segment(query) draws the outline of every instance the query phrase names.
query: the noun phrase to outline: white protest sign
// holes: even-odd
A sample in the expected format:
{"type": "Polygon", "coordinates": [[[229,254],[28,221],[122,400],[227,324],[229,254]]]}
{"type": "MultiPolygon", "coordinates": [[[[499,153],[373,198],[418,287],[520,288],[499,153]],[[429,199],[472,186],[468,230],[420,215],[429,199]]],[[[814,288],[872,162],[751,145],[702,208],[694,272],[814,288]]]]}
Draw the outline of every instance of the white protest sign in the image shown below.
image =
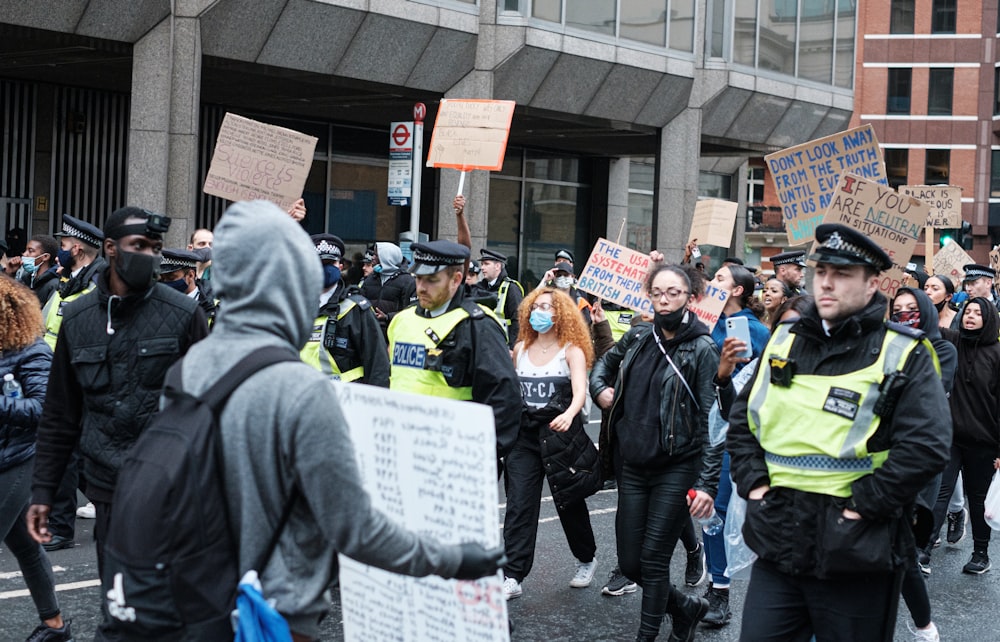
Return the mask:
{"type": "Polygon", "coordinates": [[[728,292],[717,287],[711,281],[705,284],[705,295],[698,301],[691,300],[688,304],[688,309],[696,314],[708,327],[710,332],[713,330],[719,319],[729,295],[728,292]]]}
{"type": "Polygon", "coordinates": [[[904,185],[899,187],[899,193],[914,197],[925,202],[930,206],[930,210],[926,226],[937,229],[956,229],[962,226],[962,206],[961,201],[962,187],[941,185],[936,186],[918,185],[904,185]]]}
{"type": "Polygon", "coordinates": [[[262,199],[272,201],[287,210],[302,194],[313,159],[317,138],[288,129],[259,122],[227,112],[220,129],[211,163],[203,189],[205,193],[236,201],[262,199]]]}
{"type": "Polygon", "coordinates": [[[874,182],[887,185],[883,156],[871,124],[863,126],[811,141],[765,156],[782,208],[783,219],[790,245],[800,245],[814,240],[816,226],[825,220],[824,215],[841,175],[849,172],[874,182]]]}
{"type": "Polygon", "coordinates": [[[434,126],[427,166],[456,169],[464,171],[473,169],[499,171],[502,167],[515,105],[515,101],[473,99],[467,100],[441,99],[434,126]]]}
{"type": "MultiPolygon", "coordinates": [[[[332,382],[349,425],[361,477],[374,506],[406,528],[451,544],[474,540],[489,548],[503,545],[499,536],[495,431],[492,410],[485,405],[391,391],[379,387],[332,382]]],[[[499,574],[475,581],[445,580],[435,576],[412,578],[383,571],[340,556],[341,600],[346,641],[395,640],[403,642],[507,642],[509,638],[507,610],[499,574]]]]}
{"type": "Polygon", "coordinates": [[[995,283],[1000,282],[1000,249],[995,247],[989,254],[989,264],[992,269],[997,272],[997,276],[995,279],[995,283]]]}
{"type": "Polygon", "coordinates": [[[738,203],[719,199],[699,199],[696,204],[688,241],[697,240],[698,245],[708,245],[728,248],[731,242],[738,209],[738,203]]]}
{"type": "Polygon", "coordinates": [[[651,303],[644,293],[644,285],[650,262],[649,256],[600,237],[595,245],[585,266],[580,274],[576,287],[581,290],[626,308],[642,312],[652,312],[651,303]]]}
{"type": "Polygon", "coordinates": [[[953,241],[945,244],[933,257],[933,264],[934,274],[950,278],[955,286],[958,287],[964,277],[964,266],[976,262],[961,247],[958,243],[953,241]]]}

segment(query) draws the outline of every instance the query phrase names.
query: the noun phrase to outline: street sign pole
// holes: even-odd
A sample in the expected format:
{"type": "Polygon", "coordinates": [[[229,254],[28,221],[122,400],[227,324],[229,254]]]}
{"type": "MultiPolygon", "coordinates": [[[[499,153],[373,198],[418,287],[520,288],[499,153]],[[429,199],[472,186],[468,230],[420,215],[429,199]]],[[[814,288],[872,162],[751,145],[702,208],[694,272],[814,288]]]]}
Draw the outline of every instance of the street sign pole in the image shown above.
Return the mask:
{"type": "Polygon", "coordinates": [[[413,242],[418,242],[419,238],[420,204],[421,200],[421,185],[422,171],[423,121],[426,115],[426,106],[422,103],[415,103],[413,110],[414,121],[413,140],[413,162],[410,228],[413,242]]]}

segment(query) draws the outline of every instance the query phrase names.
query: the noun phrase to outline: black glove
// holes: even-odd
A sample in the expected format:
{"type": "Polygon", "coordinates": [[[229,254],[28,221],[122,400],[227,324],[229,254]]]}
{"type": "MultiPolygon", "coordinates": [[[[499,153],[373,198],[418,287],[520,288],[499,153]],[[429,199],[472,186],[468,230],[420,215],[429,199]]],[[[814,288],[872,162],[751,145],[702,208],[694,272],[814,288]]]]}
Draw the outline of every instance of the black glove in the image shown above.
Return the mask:
{"type": "Polygon", "coordinates": [[[453,578],[463,580],[473,580],[492,575],[507,561],[503,546],[488,550],[478,543],[472,542],[460,544],[462,560],[453,578]]]}

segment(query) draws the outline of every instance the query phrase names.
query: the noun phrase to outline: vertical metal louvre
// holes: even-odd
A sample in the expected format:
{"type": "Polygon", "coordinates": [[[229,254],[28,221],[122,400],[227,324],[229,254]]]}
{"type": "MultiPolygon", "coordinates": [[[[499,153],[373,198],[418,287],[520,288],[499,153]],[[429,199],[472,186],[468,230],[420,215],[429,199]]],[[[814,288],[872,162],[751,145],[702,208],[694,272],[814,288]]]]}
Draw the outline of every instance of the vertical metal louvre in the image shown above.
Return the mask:
{"type": "Polygon", "coordinates": [[[52,180],[50,201],[53,214],[57,216],[67,213],[101,227],[108,214],[126,204],[126,186],[129,116],[129,95],[65,87],[57,87],[55,94],[56,109],[53,120],[52,180]]]}
{"type": "Polygon", "coordinates": [[[22,228],[29,236],[35,232],[31,228],[31,217],[33,212],[34,144],[35,139],[37,92],[34,84],[0,81],[0,180],[0,222],[3,228],[0,233],[12,228],[22,228]]]}
{"type": "MultiPolygon", "coordinates": [[[[224,107],[212,105],[202,105],[200,113],[198,152],[198,178],[203,181],[207,174],[212,158],[219,131],[226,112],[224,107]]],[[[213,229],[226,208],[228,202],[222,198],[205,194],[199,186],[195,217],[196,228],[202,228],[213,229]]]]}

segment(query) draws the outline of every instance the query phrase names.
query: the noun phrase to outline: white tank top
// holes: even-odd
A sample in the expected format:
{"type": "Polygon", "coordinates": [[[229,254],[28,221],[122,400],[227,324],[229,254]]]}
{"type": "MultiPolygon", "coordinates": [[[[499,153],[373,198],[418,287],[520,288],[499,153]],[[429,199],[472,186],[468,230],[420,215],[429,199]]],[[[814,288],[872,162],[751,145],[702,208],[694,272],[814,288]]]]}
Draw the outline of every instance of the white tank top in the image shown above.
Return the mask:
{"type": "Polygon", "coordinates": [[[519,356],[516,369],[522,392],[523,399],[529,407],[540,408],[545,406],[555,391],[557,386],[570,380],[570,371],[566,358],[566,346],[562,346],[549,362],[540,366],[533,364],[527,354],[527,350],[523,350],[519,356]]]}

